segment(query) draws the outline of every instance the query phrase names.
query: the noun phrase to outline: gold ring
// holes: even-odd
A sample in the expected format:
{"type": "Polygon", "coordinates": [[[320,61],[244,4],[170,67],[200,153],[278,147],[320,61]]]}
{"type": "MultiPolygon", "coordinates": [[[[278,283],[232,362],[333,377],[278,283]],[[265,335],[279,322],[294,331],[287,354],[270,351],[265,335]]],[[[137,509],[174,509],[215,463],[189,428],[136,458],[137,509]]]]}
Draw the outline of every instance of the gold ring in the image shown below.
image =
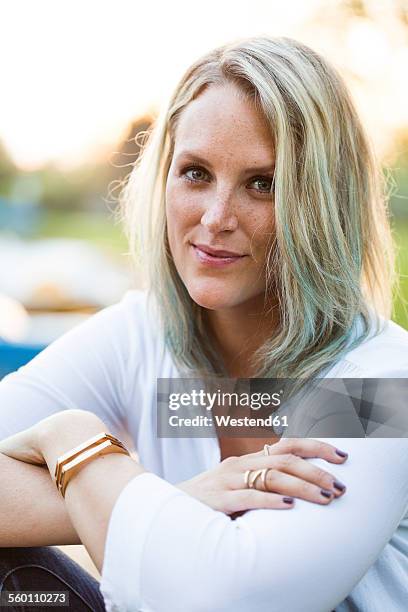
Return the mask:
{"type": "Polygon", "coordinates": [[[267,472],[272,468],[263,468],[255,471],[253,470],[247,470],[244,475],[245,487],[250,489],[254,489],[256,480],[261,476],[262,485],[265,492],[269,491],[267,487],[266,482],[267,472]],[[252,475],[252,480],[251,478],[252,475]]]}
{"type": "Polygon", "coordinates": [[[257,479],[261,474],[263,470],[264,469],[260,469],[256,471],[255,472],[252,481],[249,478],[249,488],[254,489],[252,488],[256,488],[255,485],[255,483],[257,479]]]}
{"type": "Polygon", "coordinates": [[[266,479],[267,473],[271,468],[264,468],[262,471],[261,479],[262,481],[263,487],[265,491],[269,491],[268,490],[266,483],[266,479]]]}

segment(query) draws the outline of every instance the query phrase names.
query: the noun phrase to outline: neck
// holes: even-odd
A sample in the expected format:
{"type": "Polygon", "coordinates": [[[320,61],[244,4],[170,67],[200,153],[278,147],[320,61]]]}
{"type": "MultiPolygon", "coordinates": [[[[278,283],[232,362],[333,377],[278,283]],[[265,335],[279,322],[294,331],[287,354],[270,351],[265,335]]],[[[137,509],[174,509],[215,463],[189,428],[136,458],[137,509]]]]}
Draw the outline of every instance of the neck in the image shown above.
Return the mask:
{"type": "Polygon", "coordinates": [[[265,313],[263,300],[257,300],[249,301],[236,307],[219,310],[205,310],[204,319],[210,336],[222,358],[229,375],[234,378],[248,378],[256,375],[251,361],[256,351],[266,340],[272,336],[279,323],[278,309],[277,302],[267,305],[267,313],[265,313]]]}

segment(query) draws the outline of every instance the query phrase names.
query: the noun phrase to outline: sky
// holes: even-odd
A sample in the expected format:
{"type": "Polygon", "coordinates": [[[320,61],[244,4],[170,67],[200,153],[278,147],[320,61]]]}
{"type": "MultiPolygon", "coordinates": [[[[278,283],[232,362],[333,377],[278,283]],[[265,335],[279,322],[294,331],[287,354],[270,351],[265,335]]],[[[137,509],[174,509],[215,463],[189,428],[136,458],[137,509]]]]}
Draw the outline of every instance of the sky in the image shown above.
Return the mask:
{"type": "Polygon", "coordinates": [[[345,14],[343,1],[337,0],[210,0],[204,2],[153,0],[146,2],[135,0],[3,0],[0,4],[0,63],[1,85],[0,108],[0,137],[16,162],[24,169],[33,169],[51,161],[63,166],[74,166],[113,149],[126,132],[130,121],[147,112],[155,112],[166,100],[185,68],[201,54],[216,46],[236,38],[262,34],[291,36],[309,44],[335,64],[346,78],[358,107],[380,152],[389,149],[395,132],[408,126],[408,81],[408,57],[407,34],[396,17],[395,7],[399,0],[371,0],[367,14],[351,19],[345,14]]]}

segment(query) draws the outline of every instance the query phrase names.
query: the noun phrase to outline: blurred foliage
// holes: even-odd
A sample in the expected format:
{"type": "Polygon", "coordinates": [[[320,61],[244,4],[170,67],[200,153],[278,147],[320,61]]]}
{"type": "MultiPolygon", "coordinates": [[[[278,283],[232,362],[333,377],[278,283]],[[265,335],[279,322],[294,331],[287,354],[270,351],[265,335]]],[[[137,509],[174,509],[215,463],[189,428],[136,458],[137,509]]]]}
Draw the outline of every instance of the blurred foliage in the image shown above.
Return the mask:
{"type": "Polygon", "coordinates": [[[121,227],[115,219],[113,214],[99,214],[83,211],[50,211],[45,217],[35,236],[37,238],[53,238],[55,237],[87,240],[100,247],[105,251],[109,251],[114,254],[123,255],[128,251],[127,242],[121,227]]]}
{"type": "Polygon", "coordinates": [[[394,147],[393,155],[387,162],[388,170],[391,176],[393,185],[390,200],[390,206],[392,214],[397,218],[408,218],[408,130],[402,130],[399,134],[394,147]]]}
{"type": "Polygon", "coordinates": [[[110,209],[109,194],[113,185],[121,183],[130,171],[140,152],[143,140],[152,122],[151,117],[142,117],[131,124],[127,135],[111,158],[102,162],[90,163],[71,170],[63,170],[51,164],[33,172],[23,172],[15,166],[4,147],[0,144],[0,196],[10,200],[15,200],[13,193],[13,185],[25,177],[30,178],[40,186],[40,193],[36,195],[39,204],[48,211],[90,211],[103,212],[110,209]]]}
{"type": "Polygon", "coordinates": [[[346,11],[348,11],[351,16],[356,17],[367,17],[367,12],[366,3],[362,0],[343,0],[343,6],[346,11]]]}
{"type": "Polygon", "coordinates": [[[110,170],[107,164],[101,164],[99,165],[82,167],[68,172],[62,172],[52,166],[48,166],[38,172],[43,189],[43,192],[41,200],[44,207],[50,210],[60,209],[61,210],[80,210],[94,208],[96,202],[101,202],[105,196],[107,184],[110,177],[110,170]]]}
{"type": "Polygon", "coordinates": [[[0,140],[0,195],[4,196],[8,195],[12,181],[17,174],[18,170],[11,159],[6,149],[0,140]]]}
{"type": "Polygon", "coordinates": [[[399,278],[399,282],[395,292],[393,316],[394,320],[408,330],[408,220],[399,220],[394,225],[394,237],[397,248],[397,267],[399,278]]]}
{"type": "MultiPolygon", "coordinates": [[[[350,17],[365,18],[370,17],[373,6],[372,0],[340,0],[338,7],[348,14],[350,17]]],[[[407,0],[386,0],[390,3],[388,9],[393,12],[404,26],[408,26],[408,5],[407,0]]]]}

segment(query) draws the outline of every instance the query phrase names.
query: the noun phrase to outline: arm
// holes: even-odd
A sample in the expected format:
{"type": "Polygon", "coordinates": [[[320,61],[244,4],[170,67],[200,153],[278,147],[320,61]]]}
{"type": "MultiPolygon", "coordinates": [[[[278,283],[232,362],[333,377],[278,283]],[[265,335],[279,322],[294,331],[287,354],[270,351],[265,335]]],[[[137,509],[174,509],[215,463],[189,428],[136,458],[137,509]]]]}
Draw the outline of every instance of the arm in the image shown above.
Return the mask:
{"type": "Polygon", "coordinates": [[[0,491],[6,494],[1,494],[0,515],[0,547],[37,546],[48,545],[81,544],[77,534],[73,527],[64,503],[50,477],[49,471],[42,467],[29,464],[6,456],[0,453],[0,491]]]}
{"type": "MultiPolygon", "coordinates": [[[[133,307],[132,296],[130,295],[120,303],[99,312],[54,342],[28,364],[0,381],[0,440],[23,430],[54,413],[74,408],[81,408],[91,411],[100,416],[114,434],[122,438],[125,420],[127,364],[131,362],[129,340],[138,331],[132,329],[133,319],[137,322],[133,307]]],[[[64,505],[45,469],[20,462],[0,455],[0,546],[25,546],[80,543],[75,530],[72,526],[64,505]],[[16,515],[22,518],[16,523],[16,515]]]]}
{"type": "MultiPolygon", "coordinates": [[[[207,610],[245,612],[255,609],[259,611],[324,612],[332,609],[347,596],[375,561],[397,527],[408,505],[408,440],[378,439],[341,439],[328,441],[349,451],[349,461],[343,466],[331,466],[334,474],[347,483],[349,493],[327,509],[300,500],[290,513],[262,510],[251,511],[233,521],[187,497],[154,475],[145,473],[130,482],[114,506],[106,542],[101,589],[107,602],[114,601],[121,610],[131,610],[138,606],[157,611],[207,610]],[[170,551],[171,564],[163,550],[170,551]]],[[[323,468],[321,460],[310,460],[323,468]]]]}
{"type": "MultiPolygon", "coordinates": [[[[115,605],[122,611],[143,608],[157,611],[208,610],[246,612],[255,608],[260,612],[271,612],[286,609],[296,612],[328,612],[346,597],[375,561],[397,527],[408,506],[408,442],[404,439],[337,439],[329,442],[344,447],[350,456],[346,465],[332,465],[333,473],[347,483],[348,494],[327,509],[300,500],[290,513],[262,510],[250,511],[235,521],[203,504],[153,474],[146,472],[128,457],[115,455],[98,458],[82,470],[70,483],[67,491],[66,506],[74,526],[102,574],[101,588],[108,611],[115,605]]],[[[46,455],[50,469],[59,451],[53,444],[49,446],[46,455]]],[[[322,459],[311,459],[321,467],[322,459]]]]}

